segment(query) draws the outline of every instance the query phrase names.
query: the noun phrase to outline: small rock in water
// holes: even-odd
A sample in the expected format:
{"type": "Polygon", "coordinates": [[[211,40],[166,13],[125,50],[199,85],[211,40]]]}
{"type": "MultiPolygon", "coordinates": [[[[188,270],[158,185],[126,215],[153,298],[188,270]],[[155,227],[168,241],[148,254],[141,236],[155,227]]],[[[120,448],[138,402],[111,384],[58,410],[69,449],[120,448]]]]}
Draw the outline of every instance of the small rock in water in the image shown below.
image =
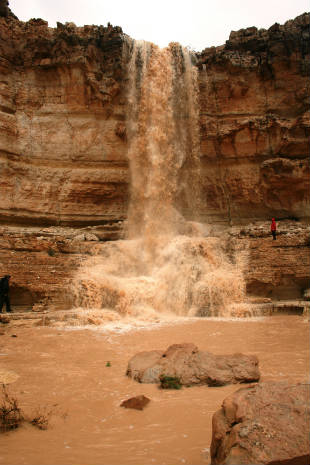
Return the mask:
{"type": "Polygon", "coordinates": [[[130,408],[139,410],[143,410],[146,405],[150,402],[150,399],[146,397],[143,395],[138,395],[140,396],[133,397],[122,402],[120,406],[127,408],[130,408]]]}

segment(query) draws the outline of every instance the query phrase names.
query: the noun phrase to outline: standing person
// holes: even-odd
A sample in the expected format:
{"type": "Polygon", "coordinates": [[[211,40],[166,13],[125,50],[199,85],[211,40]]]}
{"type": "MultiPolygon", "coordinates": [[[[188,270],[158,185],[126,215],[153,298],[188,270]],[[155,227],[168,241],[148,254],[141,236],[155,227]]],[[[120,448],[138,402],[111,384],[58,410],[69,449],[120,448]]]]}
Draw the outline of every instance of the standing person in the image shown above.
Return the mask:
{"type": "Polygon", "coordinates": [[[9,285],[10,275],[5,275],[4,277],[0,279],[0,313],[2,313],[2,309],[4,302],[6,305],[6,312],[10,312],[12,311],[10,306],[9,291],[9,285]]]}
{"type": "Polygon", "coordinates": [[[276,240],[276,225],[275,218],[272,218],[271,227],[271,231],[273,238],[273,240],[276,240]]]}

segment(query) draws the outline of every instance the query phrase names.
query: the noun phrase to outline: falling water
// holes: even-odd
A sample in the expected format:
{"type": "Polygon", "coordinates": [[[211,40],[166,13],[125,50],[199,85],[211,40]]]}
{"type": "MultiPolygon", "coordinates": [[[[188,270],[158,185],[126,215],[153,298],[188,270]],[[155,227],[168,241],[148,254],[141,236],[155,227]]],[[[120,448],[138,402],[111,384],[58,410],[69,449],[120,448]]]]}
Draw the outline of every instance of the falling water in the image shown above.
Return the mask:
{"type": "MultiPolygon", "coordinates": [[[[187,167],[188,173],[197,166],[198,142],[198,127],[197,82],[196,70],[191,64],[190,54],[176,43],[163,50],[151,44],[147,47],[142,43],[135,43],[131,61],[129,68],[131,77],[129,97],[130,111],[128,117],[130,147],[128,156],[130,161],[131,181],[131,201],[129,209],[128,226],[128,238],[143,237],[146,245],[148,240],[152,243],[155,239],[164,235],[175,236],[184,230],[184,223],[176,205],[182,194],[193,194],[193,185],[190,190],[187,182],[184,186],[184,172],[187,167]]],[[[190,206],[194,209],[195,199],[191,198],[190,206]]],[[[197,186],[199,182],[194,176],[193,181],[197,186]]]]}
{"type": "Polygon", "coordinates": [[[163,50],[148,42],[136,41],[132,45],[131,57],[128,67],[128,107],[127,128],[129,144],[128,155],[131,179],[131,192],[126,239],[103,244],[97,255],[84,262],[76,277],[75,288],[77,306],[89,309],[105,309],[106,315],[112,310],[118,314],[144,318],[167,314],[200,316],[215,315],[226,315],[233,304],[243,301],[244,285],[240,260],[234,264],[229,261],[219,238],[207,236],[208,227],[198,222],[200,195],[198,99],[197,70],[193,63],[194,58],[189,51],[174,42],[163,50]]]}

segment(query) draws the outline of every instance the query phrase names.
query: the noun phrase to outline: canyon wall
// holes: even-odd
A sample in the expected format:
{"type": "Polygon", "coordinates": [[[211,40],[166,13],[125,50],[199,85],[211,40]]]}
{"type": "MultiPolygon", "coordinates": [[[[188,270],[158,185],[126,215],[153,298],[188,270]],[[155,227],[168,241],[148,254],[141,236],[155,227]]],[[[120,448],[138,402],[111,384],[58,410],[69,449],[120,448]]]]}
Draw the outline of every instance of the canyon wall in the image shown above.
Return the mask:
{"type": "Polygon", "coordinates": [[[273,216],[280,218],[300,218],[309,217],[309,46],[309,14],[304,14],[282,26],[275,24],[269,30],[250,28],[231,33],[229,39],[224,46],[206,49],[199,55],[201,108],[201,156],[204,169],[204,194],[208,206],[206,214],[217,218],[220,212],[231,224],[256,219],[264,219],[273,216]]]}
{"type": "MultiPolygon", "coordinates": [[[[0,254],[1,274],[12,274],[12,304],[27,309],[46,295],[51,295],[56,306],[71,307],[70,299],[66,299],[66,291],[73,273],[89,254],[95,254],[99,241],[121,239],[128,209],[130,177],[127,155],[128,145],[126,126],[128,69],[132,40],[118,27],[89,26],[77,27],[72,23],[58,24],[56,28],[49,28],[47,22],[39,18],[21,23],[9,9],[5,0],[0,0],[0,217],[1,233],[0,254]]],[[[309,243],[307,225],[309,214],[309,13],[281,25],[276,24],[268,30],[258,30],[254,27],[232,33],[224,46],[208,48],[195,56],[199,83],[201,190],[198,215],[199,220],[226,229],[230,254],[242,249],[248,249],[248,263],[245,271],[249,294],[276,298],[299,297],[308,285],[309,265],[309,243]],[[279,226],[277,249],[268,236],[270,216],[276,216],[279,226]]],[[[180,208],[186,218],[193,219],[193,211],[180,202],[180,208]]]]}
{"type": "Polygon", "coordinates": [[[128,168],[124,125],[125,115],[125,103],[124,86],[126,70],[122,60],[124,38],[120,28],[88,26],[77,28],[72,24],[64,26],[59,23],[57,29],[49,28],[47,22],[39,19],[23,23],[10,16],[0,18],[1,81],[0,94],[0,139],[1,179],[0,218],[2,222],[46,225],[53,224],[93,224],[119,220],[125,218],[128,199],[128,168]]]}
{"type": "MultiPolygon", "coordinates": [[[[39,19],[24,23],[10,15],[0,17],[1,82],[0,93],[0,142],[1,176],[0,219],[5,223],[89,225],[125,219],[127,210],[129,182],[126,131],[126,68],[130,42],[119,27],[87,26],[77,28],[71,23],[49,28],[47,22],[39,19]]],[[[254,27],[232,33],[224,46],[209,48],[196,55],[199,71],[202,192],[200,211],[201,219],[238,224],[274,216],[281,218],[303,218],[309,215],[309,68],[309,15],[305,14],[281,26],[276,24],[268,30],[258,30],[254,27]]]]}

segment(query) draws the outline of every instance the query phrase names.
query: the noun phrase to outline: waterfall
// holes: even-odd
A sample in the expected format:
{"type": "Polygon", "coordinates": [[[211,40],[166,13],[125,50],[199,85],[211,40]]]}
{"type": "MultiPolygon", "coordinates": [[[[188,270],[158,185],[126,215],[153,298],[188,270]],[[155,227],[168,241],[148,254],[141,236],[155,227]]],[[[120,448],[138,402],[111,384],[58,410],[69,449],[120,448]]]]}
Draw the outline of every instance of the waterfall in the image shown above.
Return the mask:
{"type": "Polygon", "coordinates": [[[208,225],[199,224],[199,204],[202,198],[200,191],[199,128],[199,115],[197,70],[193,63],[195,59],[188,50],[175,43],[164,49],[146,42],[134,41],[131,48],[131,56],[128,66],[128,115],[127,119],[128,153],[130,168],[130,202],[125,240],[103,244],[98,254],[85,262],[78,272],[75,281],[77,304],[82,307],[111,310],[120,314],[143,318],[165,314],[202,316],[227,315],[232,304],[243,302],[245,291],[241,262],[231,263],[225,253],[222,241],[216,237],[207,237],[208,225]]]}
{"type": "MultiPolygon", "coordinates": [[[[176,208],[178,201],[184,193],[193,195],[193,184],[199,185],[198,179],[193,179],[191,189],[186,186],[191,169],[189,165],[194,166],[198,156],[198,138],[197,71],[191,64],[191,58],[189,52],[177,44],[173,44],[162,50],[155,45],[135,42],[129,68],[129,106],[128,119],[129,149],[128,157],[130,162],[131,184],[131,198],[128,219],[128,238],[142,237],[146,240],[163,235],[173,236],[181,232],[182,227],[180,215],[176,208]]],[[[187,200],[189,208],[194,206],[194,202],[184,198],[183,202],[187,200]]]]}

